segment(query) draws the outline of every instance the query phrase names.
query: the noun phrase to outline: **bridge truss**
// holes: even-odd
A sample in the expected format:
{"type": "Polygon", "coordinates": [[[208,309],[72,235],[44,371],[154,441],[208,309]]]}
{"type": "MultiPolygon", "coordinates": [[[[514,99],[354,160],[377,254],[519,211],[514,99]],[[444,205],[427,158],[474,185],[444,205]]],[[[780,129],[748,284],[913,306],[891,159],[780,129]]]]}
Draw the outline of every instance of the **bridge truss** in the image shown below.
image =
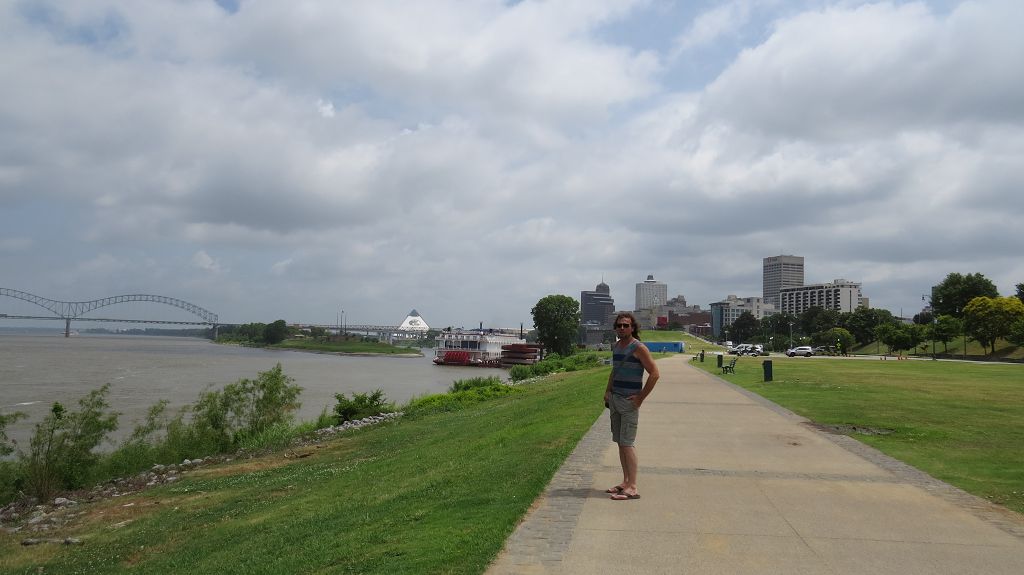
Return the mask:
{"type": "MultiPolygon", "coordinates": [[[[194,304],[178,299],[165,296],[144,294],[131,294],[114,296],[95,300],[72,302],[53,300],[25,292],[8,288],[0,288],[0,296],[6,296],[36,304],[54,314],[54,316],[37,319],[63,319],[66,323],[65,337],[70,335],[70,323],[72,319],[95,321],[118,321],[136,323],[158,323],[218,326],[218,315],[194,304]],[[96,309],[127,302],[149,302],[167,305],[184,310],[198,317],[202,321],[188,322],[170,322],[150,320],[119,320],[99,318],[87,318],[82,316],[96,309]]],[[[7,316],[28,318],[31,316],[7,316]]]]}

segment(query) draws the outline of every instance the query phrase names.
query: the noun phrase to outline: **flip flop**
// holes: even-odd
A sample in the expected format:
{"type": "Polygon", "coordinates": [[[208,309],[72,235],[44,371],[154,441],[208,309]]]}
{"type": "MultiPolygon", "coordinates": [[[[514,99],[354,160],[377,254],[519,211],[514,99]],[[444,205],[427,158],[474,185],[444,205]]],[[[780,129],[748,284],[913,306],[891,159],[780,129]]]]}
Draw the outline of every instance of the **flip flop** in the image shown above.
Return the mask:
{"type": "Polygon", "coordinates": [[[629,494],[622,492],[620,492],[615,494],[611,495],[610,499],[615,500],[631,500],[640,498],[640,494],[629,494]]]}
{"type": "Polygon", "coordinates": [[[620,493],[622,492],[624,488],[620,485],[616,485],[616,486],[606,489],[605,492],[611,494],[615,494],[620,493]]]}

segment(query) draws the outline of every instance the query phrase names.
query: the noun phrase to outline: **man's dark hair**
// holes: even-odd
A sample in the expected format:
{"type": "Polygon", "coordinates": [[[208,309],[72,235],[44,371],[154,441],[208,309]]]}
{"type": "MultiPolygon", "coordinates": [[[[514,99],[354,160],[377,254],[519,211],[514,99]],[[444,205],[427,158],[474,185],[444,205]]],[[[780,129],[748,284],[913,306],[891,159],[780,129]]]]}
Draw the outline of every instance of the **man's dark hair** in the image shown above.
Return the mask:
{"type": "Polygon", "coordinates": [[[638,322],[635,316],[630,312],[620,312],[615,319],[615,323],[618,323],[621,318],[626,318],[630,319],[631,325],[632,336],[638,340],[640,340],[640,331],[638,322]]]}

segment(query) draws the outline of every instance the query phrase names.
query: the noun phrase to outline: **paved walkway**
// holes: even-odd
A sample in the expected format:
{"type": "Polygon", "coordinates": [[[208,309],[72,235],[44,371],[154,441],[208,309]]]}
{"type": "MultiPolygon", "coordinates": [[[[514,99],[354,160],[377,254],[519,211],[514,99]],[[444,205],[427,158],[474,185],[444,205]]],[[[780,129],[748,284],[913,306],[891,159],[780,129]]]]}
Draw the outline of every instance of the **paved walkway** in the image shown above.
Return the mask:
{"type": "Polygon", "coordinates": [[[860,574],[995,574],[1018,575],[1024,573],[1024,519],[928,476],[846,436],[825,433],[810,426],[805,419],[692,366],[681,356],[658,361],[663,377],[642,410],[638,445],[641,499],[613,502],[602,490],[621,481],[617,450],[610,440],[606,410],[554,478],[487,573],[494,574],[682,573],[735,575],[860,574]]]}

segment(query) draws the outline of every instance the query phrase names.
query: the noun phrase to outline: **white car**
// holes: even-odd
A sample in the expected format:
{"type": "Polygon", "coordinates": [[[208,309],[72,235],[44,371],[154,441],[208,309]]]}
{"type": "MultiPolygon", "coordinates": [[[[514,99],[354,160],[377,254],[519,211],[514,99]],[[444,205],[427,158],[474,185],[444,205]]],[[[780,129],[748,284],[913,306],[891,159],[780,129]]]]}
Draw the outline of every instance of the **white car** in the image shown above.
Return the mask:
{"type": "Polygon", "coordinates": [[[786,351],[786,355],[790,357],[794,357],[798,355],[808,357],[814,356],[814,349],[810,346],[799,346],[797,347],[791,348],[786,351]]]}

